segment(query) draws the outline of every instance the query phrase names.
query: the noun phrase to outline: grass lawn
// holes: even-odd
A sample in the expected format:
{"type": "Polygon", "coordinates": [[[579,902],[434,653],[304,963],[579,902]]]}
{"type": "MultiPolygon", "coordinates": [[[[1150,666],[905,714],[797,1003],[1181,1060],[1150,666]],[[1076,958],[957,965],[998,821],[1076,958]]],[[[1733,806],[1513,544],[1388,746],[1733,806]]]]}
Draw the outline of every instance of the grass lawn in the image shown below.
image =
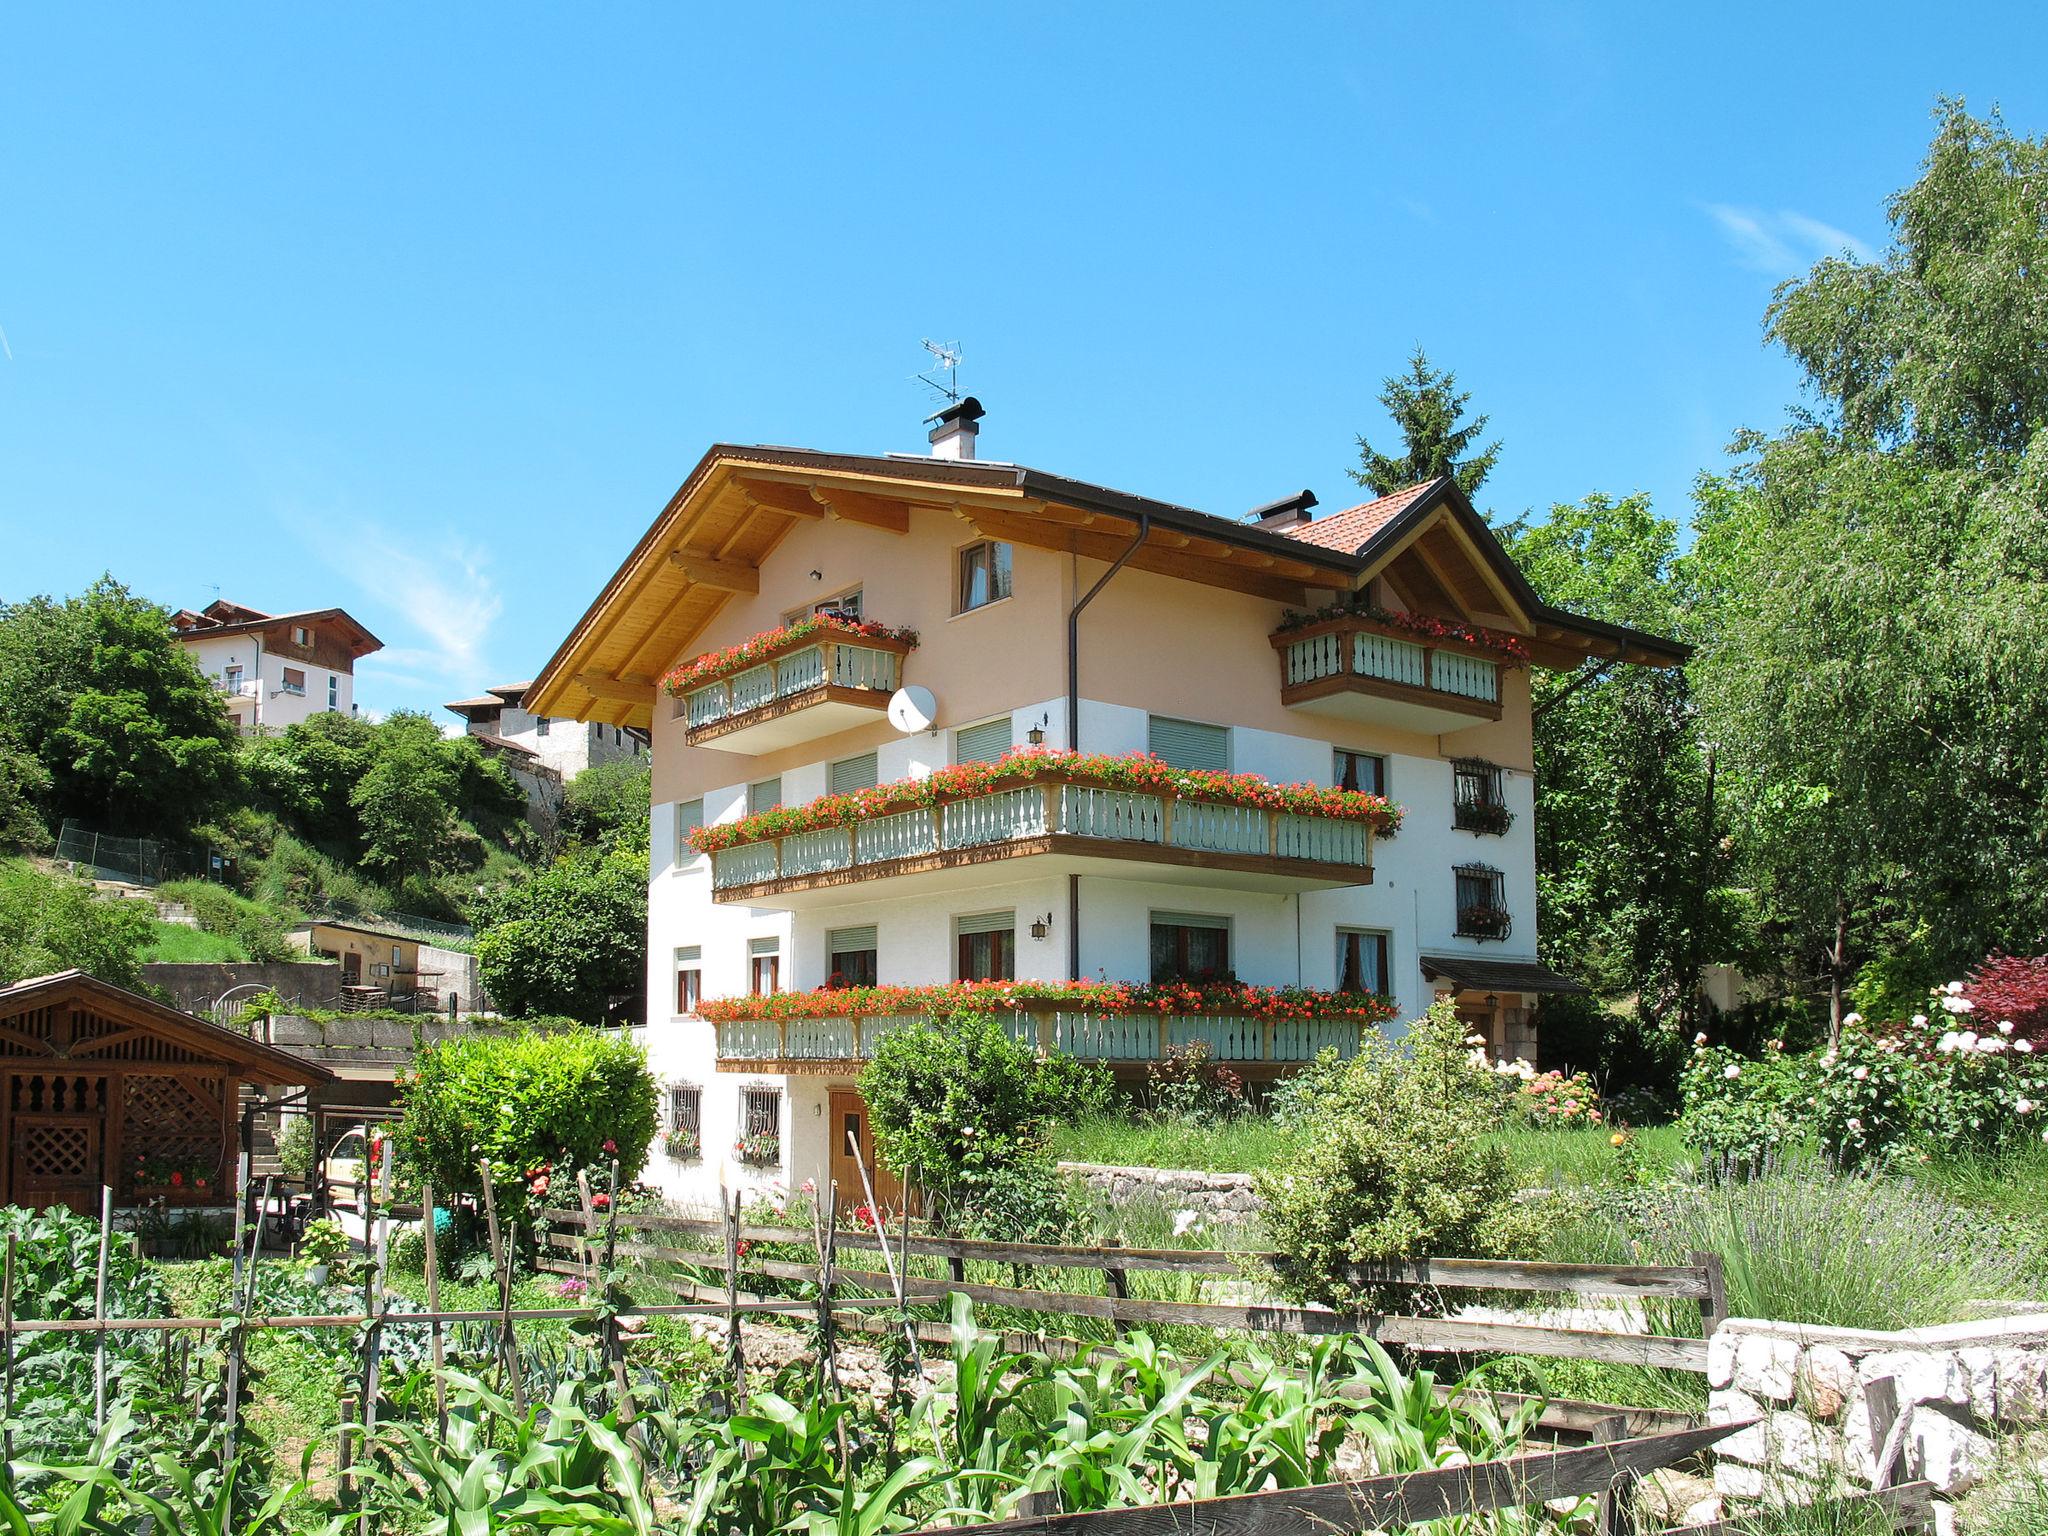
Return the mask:
{"type": "Polygon", "coordinates": [[[245,948],[230,936],[208,932],[186,925],[157,921],[153,923],[154,939],[144,959],[151,962],[196,963],[234,963],[247,961],[250,957],[245,948]]]}
{"type": "Polygon", "coordinates": [[[1208,1125],[1182,1120],[1149,1122],[1118,1115],[1102,1115],[1056,1126],[1052,1141],[1053,1155],[1061,1160],[1136,1166],[1199,1169],[1222,1172],[1250,1172],[1269,1165],[1295,1148],[1297,1135],[1261,1116],[1248,1116],[1208,1125]]]}

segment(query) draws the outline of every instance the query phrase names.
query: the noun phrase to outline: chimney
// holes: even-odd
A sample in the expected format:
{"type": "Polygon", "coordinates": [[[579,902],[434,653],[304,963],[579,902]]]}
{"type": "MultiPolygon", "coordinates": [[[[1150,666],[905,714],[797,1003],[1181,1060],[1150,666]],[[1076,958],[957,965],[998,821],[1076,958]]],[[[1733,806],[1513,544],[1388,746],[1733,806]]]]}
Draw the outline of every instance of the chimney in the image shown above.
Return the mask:
{"type": "Polygon", "coordinates": [[[1311,509],[1318,504],[1316,496],[1309,490],[1305,489],[1297,494],[1259,506],[1246,515],[1247,521],[1262,529],[1281,530],[1311,520],[1311,509]]]}
{"type": "Polygon", "coordinates": [[[978,400],[970,395],[952,404],[929,419],[936,422],[929,435],[932,457],[940,459],[971,460],[975,458],[975,447],[979,421],[985,413],[978,400]]]}

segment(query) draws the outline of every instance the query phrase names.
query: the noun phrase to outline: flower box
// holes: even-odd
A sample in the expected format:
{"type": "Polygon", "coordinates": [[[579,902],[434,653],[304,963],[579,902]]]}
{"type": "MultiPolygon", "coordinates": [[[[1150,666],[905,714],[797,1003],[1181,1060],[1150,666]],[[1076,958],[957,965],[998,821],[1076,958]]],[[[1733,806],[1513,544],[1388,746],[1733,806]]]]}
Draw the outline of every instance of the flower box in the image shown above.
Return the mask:
{"type": "Polygon", "coordinates": [[[750,637],[733,646],[696,656],[672,669],[663,679],[663,688],[677,698],[690,691],[776,659],[800,648],[838,637],[904,654],[917,647],[919,637],[915,630],[820,613],[750,637]]]}
{"type": "Polygon", "coordinates": [[[750,1166],[777,1166],[780,1161],[779,1137],[768,1135],[750,1137],[742,1137],[735,1142],[734,1150],[737,1161],[750,1166]]]}
{"type": "Polygon", "coordinates": [[[1511,916],[1507,909],[1489,906],[1469,906],[1458,910],[1456,931],[1459,936],[1497,940],[1506,939],[1511,929],[1511,916]]]}
{"type": "Polygon", "coordinates": [[[1455,828],[1481,834],[1500,836],[1505,835],[1513,823],[1514,815],[1504,804],[1490,801],[1459,802],[1454,808],[1453,824],[1455,828]]]}
{"type": "Polygon", "coordinates": [[[663,1139],[663,1151],[666,1156],[677,1161],[694,1161],[700,1159],[702,1154],[701,1138],[697,1132],[686,1128],[677,1128],[666,1133],[663,1139]]]}
{"type": "Polygon", "coordinates": [[[1367,993],[1322,992],[1303,988],[1257,986],[1234,982],[1004,981],[964,981],[932,986],[862,986],[704,1000],[699,1004],[698,1017],[715,1024],[741,1021],[893,1016],[973,1010],[1061,1011],[1177,1015],[1235,1015],[1276,1020],[1344,1020],[1374,1025],[1394,1018],[1396,1009],[1385,997],[1367,993]]]}

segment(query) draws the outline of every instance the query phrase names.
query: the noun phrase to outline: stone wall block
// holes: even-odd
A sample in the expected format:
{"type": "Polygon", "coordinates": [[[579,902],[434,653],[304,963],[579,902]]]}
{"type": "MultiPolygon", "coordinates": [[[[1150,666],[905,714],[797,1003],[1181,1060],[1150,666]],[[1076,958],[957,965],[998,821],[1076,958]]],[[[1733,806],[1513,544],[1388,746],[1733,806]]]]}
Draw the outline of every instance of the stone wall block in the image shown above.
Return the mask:
{"type": "Polygon", "coordinates": [[[1794,1399],[1800,1350],[1796,1341],[1752,1333],[1741,1338],[1737,1345],[1732,1382],[1735,1387],[1756,1397],[1778,1403],[1789,1403],[1794,1399]]]}
{"type": "Polygon", "coordinates": [[[1995,1445],[1990,1439],[1931,1403],[1914,1409],[1905,1438],[1908,1477],[1930,1481],[1939,1492],[1949,1496],[1969,1491],[1995,1454],[1995,1445]]]}
{"type": "Polygon", "coordinates": [[[1818,1419],[1833,1422],[1856,1394],[1857,1380],[1855,1363],[1842,1350],[1826,1345],[1815,1345],[1806,1350],[1798,1375],[1800,1399],[1818,1419]]]}

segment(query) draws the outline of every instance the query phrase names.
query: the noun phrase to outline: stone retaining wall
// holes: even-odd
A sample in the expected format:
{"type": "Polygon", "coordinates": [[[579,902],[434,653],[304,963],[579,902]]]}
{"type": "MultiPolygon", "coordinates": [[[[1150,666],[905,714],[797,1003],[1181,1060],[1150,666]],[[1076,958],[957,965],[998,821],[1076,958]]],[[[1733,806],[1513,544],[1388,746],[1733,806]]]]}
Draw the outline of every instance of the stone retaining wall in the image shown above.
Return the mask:
{"type": "Polygon", "coordinates": [[[1068,1162],[1061,1162],[1059,1171],[1111,1205],[1123,1205],[1135,1200],[1157,1204],[1171,1214],[1192,1210],[1201,1222],[1236,1226],[1255,1220],[1262,1208],[1249,1174],[1068,1162]]]}
{"type": "Polygon", "coordinates": [[[1709,1348],[1710,1422],[1760,1421],[1717,1445],[1716,1489],[1730,1498],[1778,1500],[1837,1482],[1863,1487],[1925,1479],[1946,1496],[1966,1492],[1987,1469],[1998,1433],[2048,1414],[2048,1315],[2034,1312],[1942,1327],[1884,1332],[1732,1319],[1717,1328],[1709,1348]]]}
{"type": "Polygon", "coordinates": [[[238,986],[259,986],[276,992],[284,999],[297,1005],[325,1010],[340,1008],[343,994],[340,966],[324,962],[149,962],[142,967],[143,980],[167,992],[177,1008],[190,1012],[206,1009],[222,994],[238,986]]]}

